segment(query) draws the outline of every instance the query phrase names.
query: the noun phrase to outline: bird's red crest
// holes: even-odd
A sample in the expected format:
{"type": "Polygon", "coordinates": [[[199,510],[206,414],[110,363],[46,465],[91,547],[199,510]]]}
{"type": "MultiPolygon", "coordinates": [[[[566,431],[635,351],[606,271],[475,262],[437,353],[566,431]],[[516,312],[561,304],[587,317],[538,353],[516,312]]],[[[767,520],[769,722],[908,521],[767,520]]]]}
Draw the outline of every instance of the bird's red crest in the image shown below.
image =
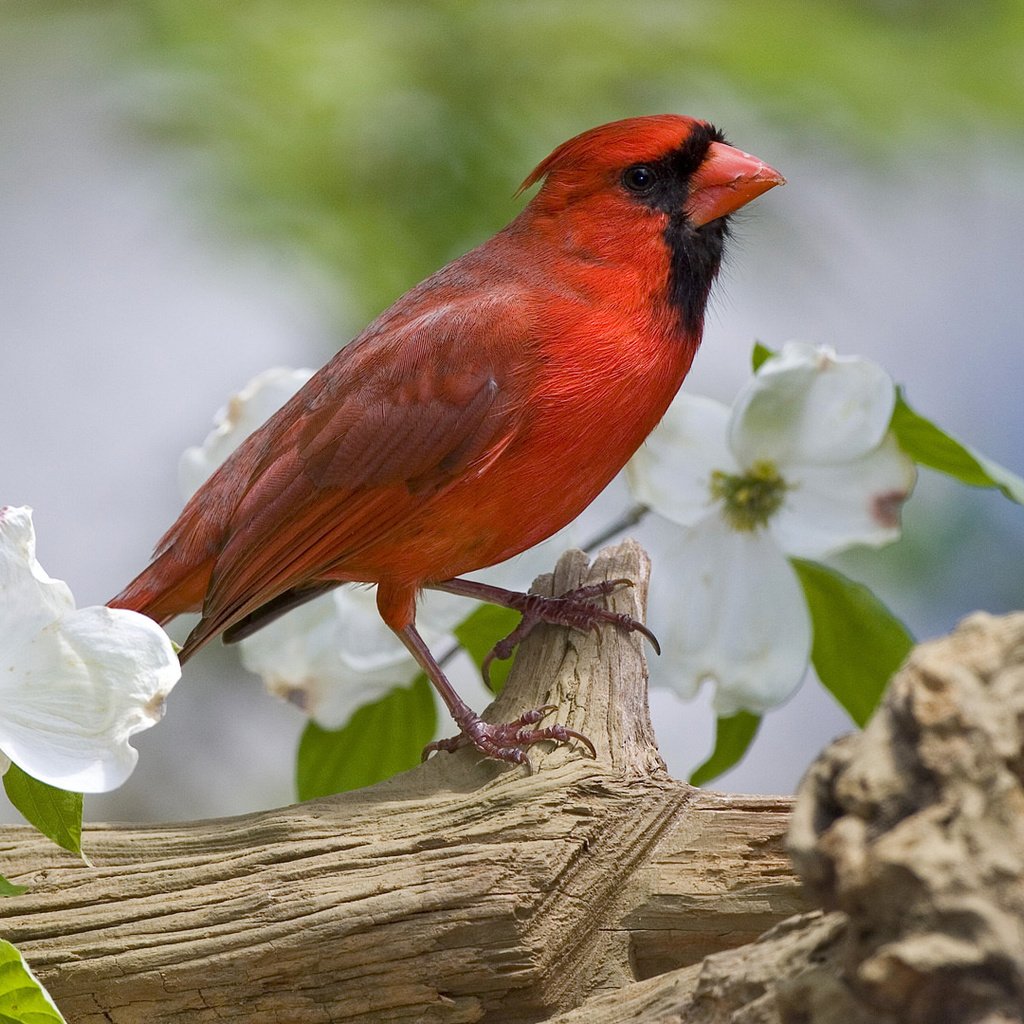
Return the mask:
{"type": "Polygon", "coordinates": [[[637,160],[650,159],[668,153],[683,144],[697,120],[681,115],[652,115],[615,121],[583,132],[560,145],[532,171],[519,188],[520,193],[540,181],[555,170],[592,169],[596,164],[619,168],[637,160]]]}

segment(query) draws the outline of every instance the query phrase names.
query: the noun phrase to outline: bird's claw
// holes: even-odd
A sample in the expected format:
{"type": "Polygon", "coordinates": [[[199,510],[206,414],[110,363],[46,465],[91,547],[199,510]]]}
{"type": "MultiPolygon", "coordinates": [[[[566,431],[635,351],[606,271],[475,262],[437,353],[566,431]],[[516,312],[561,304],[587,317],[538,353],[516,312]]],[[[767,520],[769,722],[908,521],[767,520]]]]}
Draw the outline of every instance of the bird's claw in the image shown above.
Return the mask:
{"type": "Polygon", "coordinates": [[[494,645],[481,664],[481,671],[485,684],[490,689],[490,666],[496,660],[508,660],[518,644],[540,623],[568,626],[582,631],[597,630],[601,625],[610,624],[629,632],[639,632],[649,641],[657,654],[661,654],[660,645],[655,635],[646,625],[627,614],[610,611],[593,603],[594,599],[608,596],[623,587],[634,587],[634,582],[627,578],[618,578],[576,588],[557,597],[529,594],[515,595],[518,599],[512,606],[522,614],[522,619],[514,630],[494,645]]]}
{"type": "Polygon", "coordinates": [[[475,716],[463,723],[462,731],[456,736],[430,743],[423,749],[423,761],[432,753],[438,751],[453,752],[466,745],[472,745],[487,757],[512,763],[530,765],[525,748],[539,742],[550,740],[559,743],[567,743],[574,740],[584,744],[593,759],[597,757],[596,748],[588,737],[561,724],[557,724],[538,729],[531,728],[546,715],[557,709],[557,705],[545,705],[526,712],[514,721],[506,723],[487,723],[475,716]]]}

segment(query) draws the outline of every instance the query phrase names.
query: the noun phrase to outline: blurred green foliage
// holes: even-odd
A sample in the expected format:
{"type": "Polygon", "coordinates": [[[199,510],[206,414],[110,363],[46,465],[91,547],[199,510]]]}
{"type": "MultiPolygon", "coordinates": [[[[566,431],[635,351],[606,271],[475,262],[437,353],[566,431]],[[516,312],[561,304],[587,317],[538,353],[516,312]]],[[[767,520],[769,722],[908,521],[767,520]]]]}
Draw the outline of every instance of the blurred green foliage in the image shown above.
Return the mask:
{"type": "Polygon", "coordinates": [[[364,2],[360,0],[237,0],[203,4],[180,0],[52,0],[34,10],[103,20],[110,56],[134,70],[131,100],[134,115],[173,142],[209,157],[202,179],[212,210],[226,212],[237,227],[313,258],[344,286],[344,311],[351,327],[373,314],[421,277],[487,236],[516,213],[515,186],[554,145],[580,130],[617,117],[670,110],[709,117],[768,160],[784,147],[763,136],[765,123],[787,133],[786,146],[829,151],[848,147],[867,155],[899,154],[913,144],[956,150],[994,129],[1019,134],[1024,117],[1024,4],[1014,0],[810,0],[607,3],[549,2],[364,2]]]}

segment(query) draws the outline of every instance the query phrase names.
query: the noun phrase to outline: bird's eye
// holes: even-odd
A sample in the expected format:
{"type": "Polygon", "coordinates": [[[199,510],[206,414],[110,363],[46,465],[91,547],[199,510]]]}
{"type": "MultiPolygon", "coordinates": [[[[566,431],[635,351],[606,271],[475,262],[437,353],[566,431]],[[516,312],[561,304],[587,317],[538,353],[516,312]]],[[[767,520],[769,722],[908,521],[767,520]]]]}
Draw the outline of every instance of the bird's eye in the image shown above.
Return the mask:
{"type": "Polygon", "coordinates": [[[651,192],[655,186],[657,179],[657,175],[654,169],[646,165],[635,165],[628,168],[623,172],[622,183],[626,189],[636,194],[646,194],[651,192]]]}

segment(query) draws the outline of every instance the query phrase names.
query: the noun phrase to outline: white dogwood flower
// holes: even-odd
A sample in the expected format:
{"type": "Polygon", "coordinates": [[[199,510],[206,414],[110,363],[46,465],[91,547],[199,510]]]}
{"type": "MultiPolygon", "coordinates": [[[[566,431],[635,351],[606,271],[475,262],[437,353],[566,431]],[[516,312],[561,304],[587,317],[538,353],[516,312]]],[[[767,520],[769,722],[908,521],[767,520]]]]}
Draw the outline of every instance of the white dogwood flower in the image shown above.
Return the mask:
{"type": "Polygon", "coordinates": [[[68,585],[47,575],[35,557],[35,535],[30,508],[1,507],[0,512],[0,751],[28,774],[51,785],[77,792],[104,792],[122,785],[134,769],[139,754],[128,742],[134,733],[155,725],[162,717],[165,698],[182,673],[169,638],[150,618],[132,611],[99,607],[76,608],[68,585]]]}
{"type": "MultiPolygon", "coordinates": [[[[393,688],[410,684],[421,669],[382,620],[376,608],[375,592],[363,587],[341,586],[289,612],[239,642],[241,662],[250,671],[260,676],[269,692],[297,706],[325,729],[340,728],[359,707],[383,696],[393,688]]],[[[446,637],[423,630],[425,640],[436,643],[446,637]]],[[[450,646],[455,639],[447,635],[450,646]]]]}
{"type": "Polygon", "coordinates": [[[231,396],[226,406],[218,410],[214,418],[215,425],[201,445],[189,447],[182,455],[179,465],[179,484],[184,497],[188,499],[247,436],[260,426],[305,384],[313,376],[314,370],[276,367],[262,372],[250,380],[238,393],[231,396]]]}
{"type": "Polygon", "coordinates": [[[788,556],[819,558],[858,544],[881,546],[899,537],[901,507],[915,483],[916,469],[888,431],[896,397],[893,382],[876,363],[799,343],[791,343],[764,362],[730,408],[711,399],[681,395],[627,469],[628,481],[637,499],[680,527],[652,572],[652,625],[665,650],[670,685],[689,698],[706,679],[717,683],[714,706],[723,717],[744,710],[759,713],[785,700],[800,683],[808,663],[812,638],[810,619],[802,589],[788,556]],[[657,590],[671,590],[672,598],[658,598],[657,590]]]}

